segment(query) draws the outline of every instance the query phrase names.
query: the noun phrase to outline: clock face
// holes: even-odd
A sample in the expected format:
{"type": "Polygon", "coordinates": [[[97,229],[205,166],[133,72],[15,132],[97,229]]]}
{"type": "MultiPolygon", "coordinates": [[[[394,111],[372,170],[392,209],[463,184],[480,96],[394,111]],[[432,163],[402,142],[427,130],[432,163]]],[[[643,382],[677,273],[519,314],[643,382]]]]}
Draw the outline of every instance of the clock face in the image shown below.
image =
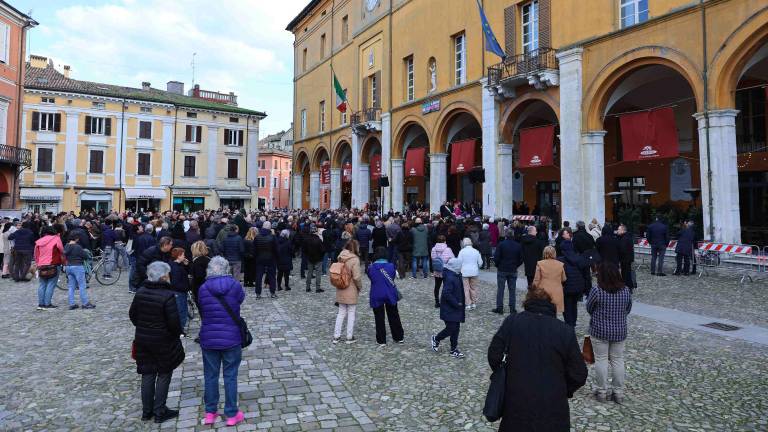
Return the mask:
{"type": "Polygon", "coordinates": [[[380,1],[381,0],[366,0],[366,6],[368,11],[370,12],[374,10],[378,5],[380,1]]]}

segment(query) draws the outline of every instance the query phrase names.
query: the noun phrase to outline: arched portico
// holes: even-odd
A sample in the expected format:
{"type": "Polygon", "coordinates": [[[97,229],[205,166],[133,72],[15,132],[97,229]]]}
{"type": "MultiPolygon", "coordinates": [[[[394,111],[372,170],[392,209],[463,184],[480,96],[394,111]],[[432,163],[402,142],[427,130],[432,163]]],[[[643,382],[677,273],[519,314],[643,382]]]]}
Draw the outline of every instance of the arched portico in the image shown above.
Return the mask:
{"type": "Polygon", "coordinates": [[[345,138],[338,141],[335,146],[331,164],[331,208],[341,208],[339,207],[351,208],[352,194],[352,151],[350,143],[345,138]]]}
{"type": "Polygon", "coordinates": [[[329,153],[324,145],[320,145],[314,150],[311,166],[312,170],[310,174],[310,204],[311,208],[318,208],[325,209],[330,208],[330,165],[331,163],[329,153]]]}
{"type": "Polygon", "coordinates": [[[296,208],[306,209],[310,208],[310,165],[308,156],[306,150],[300,148],[295,154],[292,172],[294,173],[293,178],[293,207],[296,208]]]}

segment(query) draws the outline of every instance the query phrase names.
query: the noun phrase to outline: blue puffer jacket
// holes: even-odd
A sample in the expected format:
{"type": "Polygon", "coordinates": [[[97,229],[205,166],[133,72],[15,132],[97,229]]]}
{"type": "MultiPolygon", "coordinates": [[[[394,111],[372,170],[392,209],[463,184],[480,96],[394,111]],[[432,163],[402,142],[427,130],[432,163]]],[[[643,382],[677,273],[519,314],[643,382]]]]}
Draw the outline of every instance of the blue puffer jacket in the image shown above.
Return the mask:
{"type": "Polygon", "coordinates": [[[359,243],[361,247],[369,248],[369,243],[372,237],[371,231],[365,224],[360,224],[357,230],[356,239],[359,243]]]}
{"type": "Polygon", "coordinates": [[[571,241],[564,241],[561,245],[562,256],[557,259],[564,263],[564,269],[566,276],[566,280],[563,284],[563,292],[566,294],[574,294],[579,295],[583,293],[588,293],[591,288],[591,277],[589,269],[589,264],[586,258],[576,253],[571,241]]]}
{"type": "Polygon", "coordinates": [[[244,300],[245,293],[241,285],[229,275],[209,277],[199,289],[198,297],[202,321],[200,332],[200,344],[203,349],[224,350],[241,345],[241,336],[239,327],[228,313],[221,303],[213,296],[222,297],[236,316],[240,316],[240,306],[244,300]]]}
{"type": "Polygon", "coordinates": [[[459,322],[463,323],[465,320],[465,315],[464,294],[462,280],[460,275],[446,268],[443,272],[443,287],[440,299],[440,319],[447,322],[459,322]]]}
{"type": "Polygon", "coordinates": [[[242,262],[244,257],[244,240],[237,232],[229,232],[223,242],[221,252],[222,256],[230,262],[242,262]]]}
{"type": "Polygon", "coordinates": [[[383,260],[379,260],[370,265],[367,272],[369,278],[371,282],[370,299],[370,304],[371,308],[376,308],[385,304],[392,305],[396,305],[398,300],[396,290],[389,282],[382,272],[382,270],[387,273],[393,282],[395,279],[395,269],[393,264],[383,260]]]}
{"type": "Polygon", "coordinates": [[[24,227],[12,233],[8,238],[14,242],[14,250],[21,252],[33,252],[36,240],[34,232],[28,228],[24,227]]]}

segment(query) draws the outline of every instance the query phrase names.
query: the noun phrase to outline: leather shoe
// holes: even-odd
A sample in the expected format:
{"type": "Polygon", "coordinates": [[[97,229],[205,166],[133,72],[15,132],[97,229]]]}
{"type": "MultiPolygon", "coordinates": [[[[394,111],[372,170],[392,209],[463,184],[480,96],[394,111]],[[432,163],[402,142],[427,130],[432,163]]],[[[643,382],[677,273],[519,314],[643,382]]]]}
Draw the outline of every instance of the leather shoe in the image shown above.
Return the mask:
{"type": "Polygon", "coordinates": [[[658,273],[657,276],[668,276],[664,273],[658,273]]]}
{"type": "Polygon", "coordinates": [[[148,413],[150,414],[143,413],[141,419],[143,421],[147,421],[151,420],[154,416],[154,414],[152,413],[148,413]]]}
{"type": "Polygon", "coordinates": [[[155,418],[154,422],[159,424],[171,419],[178,417],[179,413],[179,411],[178,410],[166,409],[164,413],[160,415],[156,415],[155,418]]]}
{"type": "Polygon", "coordinates": [[[496,309],[492,309],[491,312],[498,314],[503,314],[503,307],[502,309],[498,308],[494,308],[496,309]]]}

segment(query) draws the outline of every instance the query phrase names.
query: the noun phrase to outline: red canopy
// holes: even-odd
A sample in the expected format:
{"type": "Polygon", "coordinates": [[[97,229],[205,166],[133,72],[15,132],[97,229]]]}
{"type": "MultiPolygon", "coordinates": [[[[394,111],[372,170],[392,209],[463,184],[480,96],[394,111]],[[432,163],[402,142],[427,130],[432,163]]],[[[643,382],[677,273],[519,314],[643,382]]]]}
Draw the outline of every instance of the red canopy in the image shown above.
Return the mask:
{"type": "Polygon", "coordinates": [[[661,158],[673,158],[679,155],[678,139],[673,109],[669,107],[655,110],[628,114],[620,116],[621,135],[624,161],[632,161],[661,158]]]}
{"type": "Polygon", "coordinates": [[[370,157],[370,175],[371,179],[376,180],[381,177],[381,154],[377,154],[370,157]]]}
{"type": "Polygon", "coordinates": [[[343,164],[342,175],[342,180],[345,184],[352,181],[352,167],[351,162],[348,161],[343,164]]]}
{"type": "Polygon", "coordinates": [[[330,161],[326,161],[321,164],[321,184],[325,185],[329,185],[330,183],[330,161]]]}
{"type": "Polygon", "coordinates": [[[540,167],[553,165],[553,155],[554,125],[530,128],[520,130],[520,143],[519,160],[518,164],[520,168],[540,167]]]}
{"type": "Polygon", "coordinates": [[[460,174],[467,173],[475,166],[475,149],[476,139],[467,139],[469,140],[458,141],[451,143],[451,174],[460,174]]]}
{"type": "Polygon", "coordinates": [[[405,162],[405,177],[424,177],[426,148],[422,147],[420,148],[412,148],[407,150],[405,162]]]}

